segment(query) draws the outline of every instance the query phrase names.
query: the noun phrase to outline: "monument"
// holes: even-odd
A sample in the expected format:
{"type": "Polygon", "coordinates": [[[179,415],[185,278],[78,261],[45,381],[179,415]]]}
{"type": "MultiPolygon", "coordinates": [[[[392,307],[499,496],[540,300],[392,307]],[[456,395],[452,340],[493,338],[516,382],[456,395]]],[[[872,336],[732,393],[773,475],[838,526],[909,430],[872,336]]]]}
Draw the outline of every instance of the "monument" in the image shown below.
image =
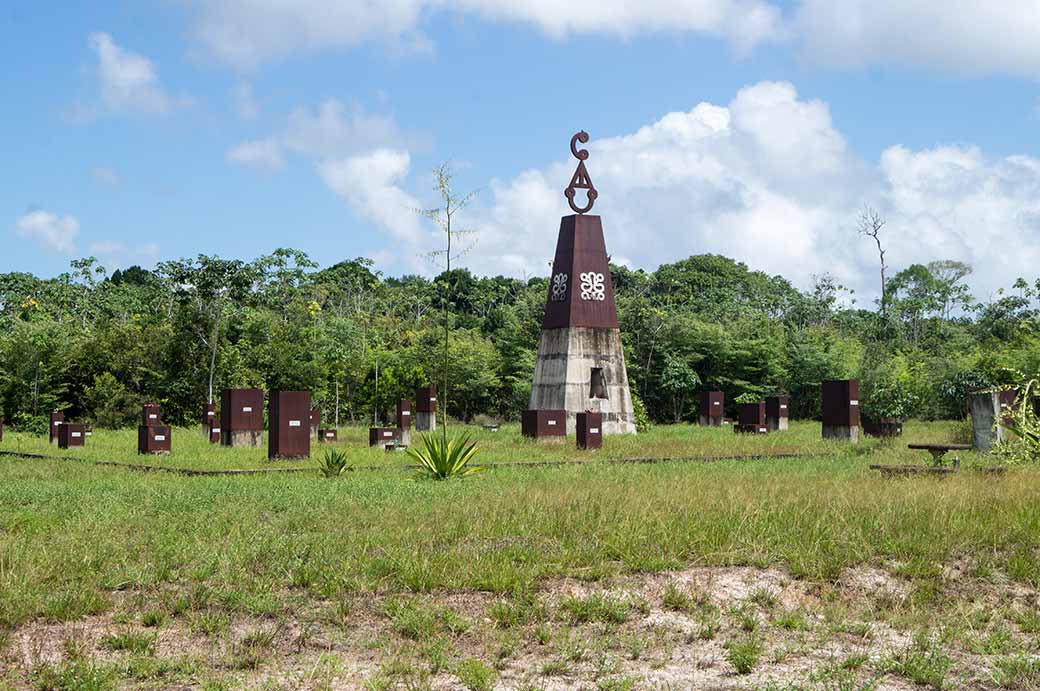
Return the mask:
{"type": "Polygon", "coordinates": [[[562,217],[545,309],[529,405],[530,411],[561,410],[566,412],[567,435],[575,433],[577,416],[587,412],[601,414],[603,435],[636,433],[635,421],[604,238],[600,216],[588,215],[598,195],[585,166],[588,150],[577,148],[577,142],[587,143],[590,137],[583,130],[572,137],[570,147],[573,155],[579,162],[565,195],[574,214],[562,217]],[[580,207],[574,201],[579,189],[587,190],[587,203],[580,207]]]}

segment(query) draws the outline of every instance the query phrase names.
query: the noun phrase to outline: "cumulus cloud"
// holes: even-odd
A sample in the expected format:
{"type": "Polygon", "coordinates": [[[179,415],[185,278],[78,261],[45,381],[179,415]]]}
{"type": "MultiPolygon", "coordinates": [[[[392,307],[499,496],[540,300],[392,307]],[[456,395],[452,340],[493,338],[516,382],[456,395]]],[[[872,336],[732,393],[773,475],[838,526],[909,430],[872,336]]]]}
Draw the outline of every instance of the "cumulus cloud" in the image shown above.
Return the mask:
{"type": "MultiPolygon", "coordinates": [[[[632,265],[652,269],[692,254],[719,253],[740,260],[757,269],[787,277],[800,287],[809,288],[814,274],[830,273],[861,294],[861,302],[876,296],[877,250],[855,233],[856,219],[863,204],[875,205],[888,220],[883,237],[894,269],[938,259],[958,259],[976,267],[972,282],[981,297],[1021,275],[1036,278],[1040,252],[1040,159],[1023,156],[992,158],[975,148],[947,147],[917,152],[894,145],[874,163],[855,157],[832,121],[826,103],[800,98],[792,84],[765,82],[741,89],[727,105],[700,103],[687,112],[670,113],[633,133],[591,140],[588,170],[600,193],[594,211],[603,216],[609,252],[632,265]]],[[[466,263],[477,272],[545,276],[554,251],[560,216],[570,213],[562,193],[577,161],[563,159],[505,180],[491,180],[490,195],[461,222],[481,229],[479,241],[466,263]]],[[[422,230],[400,233],[401,208],[416,204],[401,183],[407,177],[408,158],[400,153],[381,159],[357,158],[331,187],[395,237],[429,248],[432,236],[422,230]]]]}
{"type": "Polygon", "coordinates": [[[532,26],[551,38],[585,34],[627,37],[651,33],[686,34],[721,37],[742,53],[766,41],[794,41],[810,59],[827,65],[905,64],[961,73],[1010,73],[1032,78],[1040,68],[1040,14],[1035,0],[1002,0],[998,4],[967,0],[916,0],[912,2],[878,2],[874,0],[798,0],[793,4],[774,0],[575,0],[560,2],[553,0],[225,0],[221,2],[197,1],[196,36],[204,51],[232,65],[246,67],[295,54],[352,47],[367,41],[377,41],[399,50],[428,50],[430,42],[421,34],[424,19],[437,13],[479,17],[486,20],[532,26]]]}
{"type": "Polygon", "coordinates": [[[16,230],[21,237],[35,241],[45,249],[69,254],[74,253],[76,248],[75,240],[79,233],[80,227],[79,221],[75,217],[68,215],[62,216],[42,210],[34,210],[16,219],[16,230]]]}
{"type": "Polygon", "coordinates": [[[915,0],[911,2],[878,2],[874,0],[802,0],[793,20],[793,31],[804,44],[807,55],[814,60],[828,65],[907,64],[961,73],[1009,73],[1034,78],[1040,68],[1040,7],[1035,0],[1002,0],[998,4],[973,0],[915,0]]]}
{"type": "Polygon", "coordinates": [[[171,109],[171,100],[160,84],[158,72],[153,62],[144,56],[123,49],[106,33],[93,33],[88,41],[98,60],[97,73],[100,84],[102,101],[110,110],[154,114],[164,114],[171,109]]]}
{"type": "Polygon", "coordinates": [[[319,172],[326,185],[345,200],[362,215],[389,232],[398,246],[425,247],[428,243],[415,210],[421,206],[417,199],[401,188],[400,184],[407,175],[410,167],[410,157],[407,152],[388,149],[379,149],[366,154],[324,161],[319,166],[319,172]]]}
{"type": "Polygon", "coordinates": [[[282,133],[262,139],[246,142],[233,148],[227,155],[228,159],[238,163],[269,169],[279,169],[284,165],[283,154],[287,152],[314,158],[342,157],[370,152],[379,148],[401,146],[423,146],[418,138],[403,134],[392,116],[371,113],[360,107],[347,108],[341,101],[333,98],[325,101],[316,109],[298,108],[289,114],[286,128],[282,133]]]}
{"type": "Polygon", "coordinates": [[[226,157],[230,161],[251,167],[275,171],[282,169],[285,165],[281,149],[281,144],[272,138],[241,143],[227,152],[226,157]]]}
{"type": "Polygon", "coordinates": [[[688,32],[725,37],[741,50],[782,33],[782,12],[766,0],[646,0],[636,3],[629,0],[573,0],[569,2],[510,0],[225,0],[221,2],[199,2],[196,35],[206,51],[224,61],[244,68],[299,52],[350,47],[366,41],[388,41],[399,49],[426,50],[430,45],[419,29],[423,17],[437,11],[481,16],[487,19],[529,24],[554,37],[583,33],[627,36],[648,32],[688,32]]]}
{"type": "Polygon", "coordinates": [[[252,90],[252,86],[247,82],[242,82],[235,86],[232,93],[236,111],[242,120],[254,120],[259,114],[259,108],[252,90]]]}
{"type": "Polygon", "coordinates": [[[121,183],[121,178],[113,169],[106,167],[96,167],[91,170],[91,176],[97,181],[113,187],[118,187],[121,183]]]}

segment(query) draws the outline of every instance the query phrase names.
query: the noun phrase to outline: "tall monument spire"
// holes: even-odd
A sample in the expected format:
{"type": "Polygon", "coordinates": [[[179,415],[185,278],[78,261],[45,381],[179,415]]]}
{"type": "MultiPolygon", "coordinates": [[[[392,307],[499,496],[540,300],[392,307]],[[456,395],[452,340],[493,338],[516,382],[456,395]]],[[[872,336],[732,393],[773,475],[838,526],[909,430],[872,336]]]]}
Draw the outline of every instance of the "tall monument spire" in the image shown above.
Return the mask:
{"type": "Polygon", "coordinates": [[[568,432],[573,433],[577,414],[589,411],[602,414],[604,434],[635,433],[635,421],[622,347],[606,247],[600,216],[588,215],[598,196],[585,165],[589,152],[577,147],[578,142],[587,143],[590,135],[581,130],[571,138],[571,152],[579,163],[564,194],[574,214],[562,217],[545,309],[529,410],[566,410],[568,432]],[[586,190],[588,202],[582,207],[574,202],[578,190],[586,190]]]}

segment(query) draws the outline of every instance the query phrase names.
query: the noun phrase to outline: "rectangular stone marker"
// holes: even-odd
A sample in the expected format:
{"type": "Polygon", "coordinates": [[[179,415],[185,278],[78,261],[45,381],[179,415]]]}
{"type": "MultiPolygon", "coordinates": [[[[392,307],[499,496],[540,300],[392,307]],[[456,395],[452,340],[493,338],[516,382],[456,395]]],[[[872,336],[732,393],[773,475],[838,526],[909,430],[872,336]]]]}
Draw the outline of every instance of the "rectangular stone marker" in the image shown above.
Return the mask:
{"type": "Polygon", "coordinates": [[[858,397],[858,380],[828,380],[821,383],[821,405],[823,428],[823,438],[849,441],[854,443],[859,441],[860,421],[860,413],[858,397]]]}
{"type": "Polygon", "coordinates": [[[220,416],[221,443],[226,446],[260,447],[262,442],[263,428],[263,412],[264,392],[259,389],[225,389],[222,393],[220,416]]]}
{"type": "Polygon", "coordinates": [[[576,416],[576,440],[577,448],[584,450],[594,450],[602,448],[603,438],[602,424],[603,420],[601,413],[586,412],[580,413],[576,416]]]}
{"type": "Polygon", "coordinates": [[[400,443],[400,439],[397,428],[384,428],[374,427],[369,429],[369,443],[370,447],[381,446],[392,443],[400,443]]]}
{"type": "Polygon", "coordinates": [[[157,425],[139,425],[138,444],[138,454],[167,455],[171,452],[171,428],[167,426],[157,425]]]}
{"type": "Polygon", "coordinates": [[[268,459],[299,459],[310,457],[310,434],[311,395],[309,391],[272,391],[269,396],[268,411],[268,459]]]}
{"type": "Polygon", "coordinates": [[[64,413],[59,411],[53,411],[50,416],[49,437],[50,444],[58,440],[60,426],[64,423],[65,417],[64,413]]]}
{"type": "Polygon", "coordinates": [[[700,393],[699,416],[699,424],[702,426],[722,426],[724,417],[725,395],[723,391],[708,391],[700,393]]]}
{"type": "Polygon", "coordinates": [[[324,443],[330,443],[338,441],[338,431],[335,429],[321,429],[319,432],[319,442],[324,443]]]}
{"type": "Polygon", "coordinates": [[[415,418],[414,423],[416,431],[422,432],[435,430],[437,425],[436,415],[437,411],[437,402],[438,390],[435,384],[417,389],[415,395],[415,418]]]}
{"type": "Polygon", "coordinates": [[[766,425],[770,431],[782,431],[789,429],[789,402],[790,400],[788,396],[772,396],[766,398],[766,425]]]}
{"type": "Polygon", "coordinates": [[[563,410],[524,410],[522,414],[522,432],[523,436],[536,439],[558,439],[566,437],[567,412],[563,410]]]}
{"type": "Polygon", "coordinates": [[[62,449],[81,447],[85,446],[85,425],[63,422],[58,426],[58,447],[62,449]]]}

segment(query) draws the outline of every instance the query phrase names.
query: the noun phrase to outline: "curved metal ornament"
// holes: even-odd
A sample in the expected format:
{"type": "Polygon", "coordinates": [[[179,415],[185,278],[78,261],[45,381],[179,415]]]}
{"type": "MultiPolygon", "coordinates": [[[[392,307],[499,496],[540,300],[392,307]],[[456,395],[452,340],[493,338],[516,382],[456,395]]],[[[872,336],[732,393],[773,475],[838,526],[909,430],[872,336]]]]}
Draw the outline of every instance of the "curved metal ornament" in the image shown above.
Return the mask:
{"type": "Polygon", "coordinates": [[[570,207],[574,211],[579,215],[584,214],[591,210],[598,195],[585,166],[585,161],[589,156],[588,149],[577,149],[577,142],[585,143],[589,142],[589,135],[584,131],[580,131],[573,136],[570,143],[571,153],[579,162],[571,181],[564,193],[570,207]],[[588,203],[583,207],[577,206],[574,201],[577,189],[583,189],[587,191],[588,203]]]}

